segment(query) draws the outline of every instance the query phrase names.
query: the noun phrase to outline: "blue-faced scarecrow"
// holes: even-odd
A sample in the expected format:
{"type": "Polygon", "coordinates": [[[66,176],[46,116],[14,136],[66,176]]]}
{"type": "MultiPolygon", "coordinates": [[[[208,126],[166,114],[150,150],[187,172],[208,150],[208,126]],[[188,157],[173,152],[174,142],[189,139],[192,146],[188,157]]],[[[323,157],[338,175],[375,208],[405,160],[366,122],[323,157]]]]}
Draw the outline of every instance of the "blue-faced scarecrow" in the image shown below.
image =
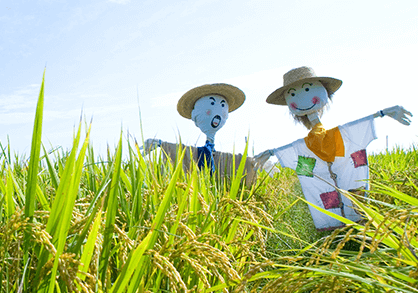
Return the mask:
{"type": "MultiPolygon", "coordinates": [[[[245,101],[245,94],[238,88],[228,84],[220,83],[203,85],[192,89],[186,92],[179,100],[177,106],[178,113],[183,117],[192,120],[195,124],[206,136],[206,142],[204,146],[200,147],[189,147],[192,153],[186,152],[183,164],[186,170],[190,165],[190,154],[193,160],[197,162],[199,168],[208,167],[212,175],[217,167],[222,175],[230,175],[232,161],[232,153],[215,152],[215,135],[225,124],[230,112],[234,111],[240,107],[245,101]]],[[[160,141],[156,139],[149,139],[145,141],[144,148],[147,150],[152,150],[157,146],[161,147],[164,151],[173,161],[176,157],[178,144],[160,141]]],[[[254,182],[256,178],[255,161],[251,158],[246,158],[247,183],[254,182]]],[[[243,155],[237,154],[234,159],[237,168],[243,155]]]]}
{"type": "Polygon", "coordinates": [[[198,147],[198,165],[200,169],[206,165],[210,168],[211,172],[215,172],[215,165],[213,155],[214,149],[215,135],[225,124],[228,117],[228,113],[233,111],[240,107],[245,102],[245,94],[237,87],[227,84],[217,83],[219,84],[210,84],[197,87],[190,90],[183,95],[178,102],[177,109],[180,115],[193,121],[198,128],[206,135],[206,144],[202,147],[198,147]]]}
{"type": "MultiPolygon", "coordinates": [[[[326,131],[320,121],[324,108],[328,103],[333,94],[343,85],[341,80],[329,77],[318,77],[311,67],[301,67],[288,71],[283,78],[283,85],[268,96],[266,103],[287,106],[295,120],[301,123],[310,131],[307,137],[295,141],[287,145],[260,153],[254,158],[259,162],[263,162],[273,155],[277,157],[282,167],[289,167],[296,171],[306,200],[323,209],[356,222],[362,218],[349,199],[339,192],[338,189],[346,190],[362,196],[368,188],[367,180],[369,173],[366,148],[371,141],[377,138],[375,133],[374,118],[388,116],[405,125],[409,125],[412,114],[400,106],[396,106],[379,111],[374,114],[326,131]]],[[[329,230],[342,227],[343,223],[311,206],[309,207],[315,226],[319,230],[329,230]]]]}

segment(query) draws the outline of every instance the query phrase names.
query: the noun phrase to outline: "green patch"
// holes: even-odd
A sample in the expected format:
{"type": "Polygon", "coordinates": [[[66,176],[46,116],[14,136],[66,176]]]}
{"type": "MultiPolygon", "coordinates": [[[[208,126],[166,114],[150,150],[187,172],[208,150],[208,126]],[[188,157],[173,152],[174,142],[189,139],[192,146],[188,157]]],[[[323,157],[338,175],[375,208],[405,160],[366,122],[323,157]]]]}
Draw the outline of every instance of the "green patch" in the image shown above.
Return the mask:
{"type": "Polygon", "coordinates": [[[316,159],[314,158],[299,156],[298,159],[298,165],[297,163],[296,173],[300,176],[304,176],[313,177],[313,170],[315,166],[316,162],[316,159]]]}

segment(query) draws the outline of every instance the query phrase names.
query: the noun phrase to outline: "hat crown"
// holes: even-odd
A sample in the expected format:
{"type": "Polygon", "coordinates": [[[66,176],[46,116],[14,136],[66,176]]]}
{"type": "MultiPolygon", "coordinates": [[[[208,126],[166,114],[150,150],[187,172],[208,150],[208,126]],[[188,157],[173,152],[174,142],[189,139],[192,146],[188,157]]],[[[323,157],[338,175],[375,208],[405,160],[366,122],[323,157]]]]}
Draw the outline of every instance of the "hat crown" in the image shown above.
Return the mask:
{"type": "Polygon", "coordinates": [[[305,67],[294,68],[296,69],[291,70],[284,74],[283,79],[283,85],[286,86],[295,82],[308,78],[317,77],[313,69],[309,67],[303,66],[305,67]]]}
{"type": "Polygon", "coordinates": [[[237,109],[244,103],[245,99],[245,95],[243,91],[236,87],[229,84],[221,83],[216,83],[214,84],[207,84],[200,86],[194,88],[186,92],[179,100],[177,105],[177,109],[180,115],[186,118],[191,119],[192,112],[194,108],[196,102],[201,98],[208,95],[218,95],[224,97],[228,104],[228,111],[231,112],[237,109]]]}

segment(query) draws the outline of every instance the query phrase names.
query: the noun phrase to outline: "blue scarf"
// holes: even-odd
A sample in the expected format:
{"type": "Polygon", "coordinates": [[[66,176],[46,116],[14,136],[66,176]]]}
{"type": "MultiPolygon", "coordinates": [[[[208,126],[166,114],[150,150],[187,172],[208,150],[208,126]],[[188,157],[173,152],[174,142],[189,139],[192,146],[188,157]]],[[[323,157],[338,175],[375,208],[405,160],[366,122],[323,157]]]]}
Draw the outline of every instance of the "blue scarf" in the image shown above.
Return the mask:
{"type": "Polygon", "coordinates": [[[205,161],[207,165],[209,163],[208,168],[210,168],[210,173],[213,174],[215,170],[215,166],[214,162],[213,153],[215,151],[214,146],[214,144],[209,142],[209,140],[207,140],[205,145],[202,147],[198,147],[198,165],[199,169],[201,169],[205,167],[205,161]]]}

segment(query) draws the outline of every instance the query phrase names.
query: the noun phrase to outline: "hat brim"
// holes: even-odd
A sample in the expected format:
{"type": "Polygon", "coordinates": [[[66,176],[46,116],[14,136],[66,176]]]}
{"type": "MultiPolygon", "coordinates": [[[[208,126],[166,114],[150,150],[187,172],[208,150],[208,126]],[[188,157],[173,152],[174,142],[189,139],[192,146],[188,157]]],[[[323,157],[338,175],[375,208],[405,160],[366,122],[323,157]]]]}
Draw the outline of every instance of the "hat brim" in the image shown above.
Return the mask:
{"type": "MultiPolygon", "coordinates": [[[[320,81],[322,84],[327,90],[329,95],[333,94],[334,93],[340,88],[342,84],[341,80],[329,77],[313,77],[309,78],[306,78],[302,80],[311,81],[320,81]]],[[[300,80],[290,84],[277,89],[269,95],[266,101],[266,102],[270,104],[283,105],[287,105],[285,98],[285,92],[295,84],[299,82],[300,82],[300,80]]]]}
{"type": "Polygon", "coordinates": [[[208,84],[197,87],[190,90],[183,95],[178,102],[177,106],[177,110],[181,116],[186,118],[191,119],[191,113],[197,100],[205,96],[210,95],[219,95],[225,98],[228,104],[229,113],[233,111],[240,107],[245,101],[245,94],[238,88],[228,84],[218,83],[216,84],[208,84]]]}

